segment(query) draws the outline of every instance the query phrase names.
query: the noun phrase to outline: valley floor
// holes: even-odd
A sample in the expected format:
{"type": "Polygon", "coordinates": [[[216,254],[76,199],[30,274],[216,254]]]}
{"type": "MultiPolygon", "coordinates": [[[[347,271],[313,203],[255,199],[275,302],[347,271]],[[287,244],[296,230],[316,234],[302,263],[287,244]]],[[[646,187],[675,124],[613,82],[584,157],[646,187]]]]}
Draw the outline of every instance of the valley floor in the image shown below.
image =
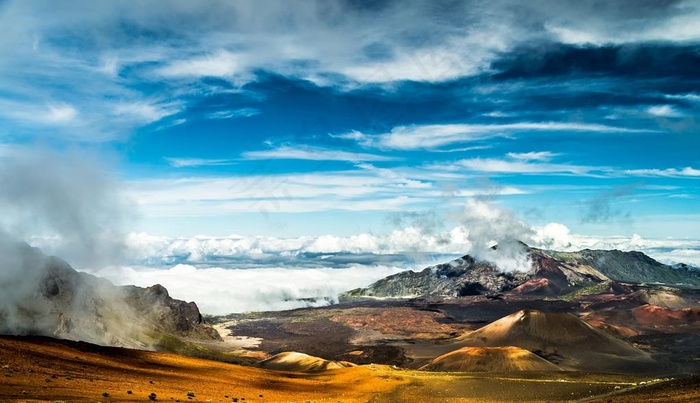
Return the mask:
{"type": "Polygon", "coordinates": [[[155,401],[182,402],[421,402],[574,401],[626,402],[647,401],[700,401],[700,378],[695,377],[671,380],[654,379],[619,375],[586,374],[573,372],[510,374],[481,374],[435,373],[396,369],[389,366],[370,365],[312,373],[278,372],[164,353],[104,347],[80,342],[73,342],[37,337],[15,337],[1,336],[0,341],[0,401],[34,402],[113,401],[150,401],[149,395],[153,393],[155,401]]]}

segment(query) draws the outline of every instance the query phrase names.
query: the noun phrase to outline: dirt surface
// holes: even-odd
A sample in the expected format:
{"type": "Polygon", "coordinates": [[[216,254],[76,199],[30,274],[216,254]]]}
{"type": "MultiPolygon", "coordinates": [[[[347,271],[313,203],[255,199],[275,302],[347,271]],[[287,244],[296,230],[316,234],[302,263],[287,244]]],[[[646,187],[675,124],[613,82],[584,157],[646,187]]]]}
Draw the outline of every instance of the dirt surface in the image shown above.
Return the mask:
{"type": "MultiPolygon", "coordinates": [[[[253,337],[262,342],[248,351],[274,354],[284,351],[298,351],[330,360],[344,360],[359,364],[377,363],[416,369],[438,356],[459,348],[453,344],[461,336],[523,309],[554,313],[570,313],[609,335],[642,350],[658,361],[656,368],[665,375],[700,374],[700,323],[695,309],[674,309],[651,306],[629,291],[624,295],[605,293],[566,300],[535,297],[505,295],[500,297],[472,296],[458,298],[390,299],[359,300],[322,308],[302,309],[284,312],[272,312],[232,315],[213,319],[221,323],[227,323],[226,329],[235,337],[253,337]]],[[[683,299],[697,304],[697,294],[691,292],[683,299]]],[[[624,371],[626,364],[601,370],[624,371]]]]}
{"type": "Polygon", "coordinates": [[[392,376],[394,371],[387,367],[359,367],[308,374],[277,372],[164,353],[102,347],[80,342],[70,342],[38,337],[24,338],[2,336],[0,340],[0,367],[2,379],[0,383],[0,401],[103,401],[150,401],[149,394],[156,393],[156,401],[231,402],[236,398],[241,402],[322,402],[326,401],[367,402],[376,394],[387,393],[399,385],[408,383],[407,378],[392,376]],[[188,391],[195,395],[188,398],[188,391]]]}
{"type": "MultiPolygon", "coordinates": [[[[0,337],[0,367],[3,377],[0,383],[0,401],[32,402],[133,401],[151,401],[149,394],[156,393],[155,401],[184,402],[403,402],[429,401],[444,402],[549,401],[553,402],[585,399],[633,388],[644,382],[647,393],[640,399],[623,401],[646,401],[656,393],[666,393],[666,389],[651,379],[625,376],[558,372],[554,373],[486,374],[435,373],[394,369],[387,366],[373,365],[323,371],[315,373],[278,372],[180,356],[174,354],[102,347],[89,344],[34,337],[0,337]]],[[[676,400],[672,397],[663,401],[689,401],[700,396],[700,392],[689,388],[698,383],[696,378],[687,382],[676,380],[684,389],[678,396],[686,400],[676,400]]],[[[634,399],[638,391],[631,391],[629,395],[618,394],[616,398],[634,399]]]]}
{"type": "Polygon", "coordinates": [[[655,403],[678,402],[700,402],[700,376],[693,376],[656,383],[639,385],[639,386],[611,393],[607,395],[585,400],[586,402],[603,403],[629,403],[644,402],[655,403]]]}

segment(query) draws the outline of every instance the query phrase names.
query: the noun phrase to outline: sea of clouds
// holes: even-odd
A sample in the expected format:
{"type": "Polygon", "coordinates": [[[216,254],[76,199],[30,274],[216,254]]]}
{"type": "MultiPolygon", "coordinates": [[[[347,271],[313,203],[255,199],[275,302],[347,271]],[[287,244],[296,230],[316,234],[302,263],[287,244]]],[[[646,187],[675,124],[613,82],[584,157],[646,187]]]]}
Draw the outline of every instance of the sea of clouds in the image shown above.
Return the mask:
{"type": "MultiPolygon", "coordinates": [[[[413,227],[393,231],[386,235],[363,234],[346,237],[331,236],[286,238],[232,235],[225,237],[200,236],[189,238],[158,237],[142,233],[129,234],[127,238],[127,265],[85,270],[109,279],[117,284],[132,284],[147,286],[158,283],[164,285],[175,298],[196,301],[203,313],[222,314],[237,312],[292,309],[301,307],[326,305],[336,302],[339,294],[350,289],[364,287],[381,278],[406,270],[419,270],[478,250],[466,227],[460,226],[444,232],[427,233],[413,227]]],[[[562,224],[552,223],[545,226],[532,228],[527,242],[532,246],[565,251],[588,249],[617,249],[625,251],[642,251],[665,264],[683,263],[700,266],[700,240],[678,239],[648,239],[635,235],[631,237],[596,237],[573,234],[562,224]]],[[[507,270],[526,270],[529,263],[526,256],[517,251],[508,255],[487,257],[507,270]]]]}

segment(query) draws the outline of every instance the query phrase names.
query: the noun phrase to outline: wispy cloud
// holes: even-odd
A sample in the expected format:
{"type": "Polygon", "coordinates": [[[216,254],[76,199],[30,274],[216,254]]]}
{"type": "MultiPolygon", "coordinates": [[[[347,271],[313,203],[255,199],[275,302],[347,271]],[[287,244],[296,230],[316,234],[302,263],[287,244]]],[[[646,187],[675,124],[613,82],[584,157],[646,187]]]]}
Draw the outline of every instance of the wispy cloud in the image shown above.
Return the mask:
{"type": "Polygon", "coordinates": [[[141,101],[137,101],[133,102],[123,102],[115,105],[113,111],[114,115],[122,118],[140,122],[142,124],[147,124],[158,121],[166,117],[177,113],[181,110],[181,106],[174,102],[165,102],[165,103],[141,101]]]}
{"type": "Polygon", "coordinates": [[[648,113],[654,116],[661,117],[669,117],[667,118],[681,117],[684,115],[671,105],[655,105],[657,106],[652,106],[647,109],[647,113],[648,113]]]}
{"type": "Polygon", "coordinates": [[[658,169],[642,169],[624,170],[623,172],[628,175],[638,176],[661,177],[677,177],[700,178],[700,170],[692,167],[686,167],[680,169],[676,168],[658,169]]]}
{"type": "Polygon", "coordinates": [[[351,152],[339,150],[335,150],[303,145],[295,146],[283,146],[269,150],[251,151],[242,153],[242,158],[250,160],[285,159],[300,160],[323,161],[347,161],[351,162],[362,161],[394,161],[399,159],[395,157],[364,153],[351,152]]]}
{"type": "Polygon", "coordinates": [[[638,187],[635,185],[617,186],[611,190],[601,193],[587,200],[581,201],[581,221],[584,223],[606,223],[619,222],[625,224],[629,224],[633,220],[631,213],[623,209],[621,205],[620,200],[631,196],[638,187]]]}
{"type": "Polygon", "coordinates": [[[553,175],[560,175],[599,176],[601,172],[608,170],[610,168],[581,166],[577,165],[545,163],[536,161],[515,159],[511,160],[490,158],[474,158],[472,159],[465,159],[457,161],[452,164],[444,165],[445,168],[454,170],[465,169],[476,172],[487,173],[514,174],[530,174],[553,175]]]}
{"type": "Polygon", "coordinates": [[[559,155],[559,154],[546,151],[540,152],[512,153],[507,154],[508,157],[516,160],[525,161],[548,161],[555,157],[559,155]]]}
{"type": "Polygon", "coordinates": [[[356,140],[362,145],[379,148],[403,150],[432,149],[452,144],[474,142],[500,137],[506,137],[512,134],[529,131],[534,132],[582,132],[605,133],[631,133],[652,132],[648,129],[635,129],[597,124],[554,122],[522,122],[507,124],[448,124],[397,126],[387,133],[373,135],[361,133],[356,131],[340,135],[343,138],[356,140]]]}
{"type": "Polygon", "coordinates": [[[61,104],[57,105],[48,105],[48,112],[42,116],[39,116],[38,118],[51,123],[57,123],[59,124],[73,121],[77,116],[78,112],[73,106],[66,104],[61,104]]]}
{"type": "Polygon", "coordinates": [[[683,100],[693,102],[700,102],[700,94],[694,93],[685,93],[687,94],[682,94],[666,95],[666,98],[672,99],[683,100]]]}
{"type": "Polygon", "coordinates": [[[42,105],[34,105],[29,103],[5,101],[0,103],[1,105],[5,106],[0,114],[4,116],[22,121],[30,125],[41,125],[58,127],[76,124],[79,120],[80,113],[75,106],[67,103],[53,103],[42,105]]]}
{"type": "Polygon", "coordinates": [[[263,112],[259,109],[255,108],[240,108],[242,109],[226,110],[214,112],[207,115],[209,119],[226,119],[243,118],[255,116],[260,114],[263,112]]]}
{"type": "Polygon", "coordinates": [[[228,159],[218,159],[196,158],[165,158],[166,161],[172,166],[176,168],[198,167],[215,166],[221,166],[232,165],[236,163],[234,160],[228,159]]]}
{"type": "Polygon", "coordinates": [[[156,71],[166,77],[212,77],[229,78],[246,71],[242,66],[241,60],[244,56],[222,50],[212,54],[174,61],[156,71]]]}
{"type": "MultiPolygon", "coordinates": [[[[138,201],[142,210],[153,217],[181,216],[197,216],[208,217],[236,213],[297,213],[335,211],[363,211],[388,212],[422,208],[438,203],[444,206],[446,195],[440,184],[453,179],[442,170],[378,168],[366,162],[357,162],[358,169],[344,171],[278,174],[251,173],[239,176],[220,176],[184,177],[177,179],[154,179],[130,182],[130,193],[133,199],[138,201]]],[[[466,188],[453,190],[449,197],[492,196],[513,196],[527,194],[529,190],[505,184],[497,189],[466,188]]],[[[200,166],[197,164],[227,164],[229,161],[208,161],[186,160],[172,162],[181,166],[200,166]]]]}

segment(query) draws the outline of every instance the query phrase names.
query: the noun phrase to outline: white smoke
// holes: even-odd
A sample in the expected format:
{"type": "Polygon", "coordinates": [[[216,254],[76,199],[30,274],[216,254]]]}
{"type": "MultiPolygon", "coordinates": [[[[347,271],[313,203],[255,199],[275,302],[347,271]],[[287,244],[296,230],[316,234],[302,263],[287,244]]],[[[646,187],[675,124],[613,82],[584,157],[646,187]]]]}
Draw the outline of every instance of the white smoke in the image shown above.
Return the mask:
{"type": "MultiPolygon", "coordinates": [[[[41,299],[43,283],[49,266],[62,264],[48,259],[22,240],[49,239],[55,253],[81,265],[101,265],[118,263],[123,249],[123,233],[125,218],[130,208],[117,191],[116,181],[105,173],[97,159],[74,152],[60,154],[37,148],[23,148],[0,159],[0,331],[18,334],[32,333],[55,334],[60,316],[45,297],[41,299]]],[[[71,289],[75,301],[86,301],[82,297],[84,289],[71,289]]],[[[72,311],[76,320],[90,321],[89,315],[72,311]]],[[[94,333],[91,341],[97,341],[99,337],[94,333]]],[[[94,290],[90,290],[97,295],[104,294],[94,290]]]]}
{"type": "Polygon", "coordinates": [[[514,213],[483,198],[472,198],[467,201],[463,211],[455,216],[466,232],[466,239],[469,245],[468,253],[478,260],[482,260],[490,262],[497,266],[500,270],[507,272],[520,271],[528,271],[531,267],[531,262],[523,243],[529,243],[534,232],[530,226],[518,218],[514,213]]]}
{"type": "Polygon", "coordinates": [[[116,178],[107,174],[99,157],[76,151],[59,153],[36,147],[23,149],[0,160],[0,228],[18,240],[28,240],[39,235],[51,241],[55,253],[77,265],[102,265],[119,263],[124,246],[124,236],[127,224],[133,215],[134,207],[119,191],[120,187],[116,178]]]}

